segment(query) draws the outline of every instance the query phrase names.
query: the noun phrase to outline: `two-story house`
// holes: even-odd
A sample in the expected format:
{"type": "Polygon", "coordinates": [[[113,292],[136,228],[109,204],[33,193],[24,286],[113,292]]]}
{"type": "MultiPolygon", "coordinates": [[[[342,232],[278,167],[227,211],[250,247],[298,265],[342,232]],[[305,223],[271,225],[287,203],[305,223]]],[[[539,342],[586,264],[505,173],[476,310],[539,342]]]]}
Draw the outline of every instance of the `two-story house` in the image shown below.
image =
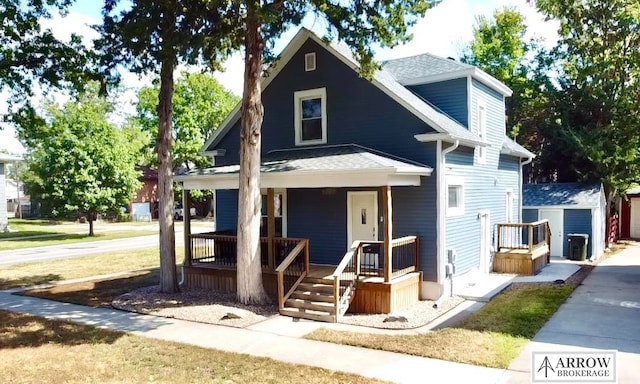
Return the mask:
{"type": "MultiPolygon", "coordinates": [[[[303,266],[300,279],[286,283],[280,307],[303,308],[308,314],[319,309],[305,302],[312,287],[338,277],[334,286],[335,309],[326,311],[336,317],[350,305],[352,310],[367,312],[390,312],[419,299],[437,299],[450,293],[451,279],[473,271],[490,272],[494,227],[497,222],[520,221],[521,166],[534,156],[505,135],[505,98],[511,95],[510,89],[476,67],[428,54],[388,61],[369,79],[359,77],[358,64],[341,44],[327,44],[307,29],[300,30],[262,81],[265,114],[263,123],[261,184],[264,194],[263,244],[270,250],[262,252],[265,270],[281,265],[291,248],[272,250],[278,239],[305,239],[310,266],[303,266]],[[346,284],[348,270],[358,283],[346,284]],[[312,273],[326,267],[325,273],[312,273]],[[303,289],[294,289],[297,282],[303,289]]],[[[238,106],[205,144],[202,152],[214,156],[214,166],[177,176],[186,190],[203,188],[216,189],[216,234],[187,237],[192,246],[188,250],[186,283],[232,290],[234,286],[231,275],[204,283],[206,273],[196,266],[234,263],[205,251],[216,235],[219,245],[210,247],[220,254],[223,241],[231,241],[237,225],[240,111],[238,106]]],[[[265,276],[265,287],[276,290],[277,279],[265,276]]]]}

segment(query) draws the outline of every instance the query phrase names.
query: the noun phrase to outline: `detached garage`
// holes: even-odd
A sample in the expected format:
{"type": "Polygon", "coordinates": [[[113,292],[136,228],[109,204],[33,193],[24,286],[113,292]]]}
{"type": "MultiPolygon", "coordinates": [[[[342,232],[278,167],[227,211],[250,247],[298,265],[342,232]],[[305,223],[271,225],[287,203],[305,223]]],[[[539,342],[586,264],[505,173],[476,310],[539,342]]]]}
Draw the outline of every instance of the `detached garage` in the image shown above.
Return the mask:
{"type": "Polygon", "coordinates": [[[568,257],[570,250],[568,235],[573,234],[588,234],[587,258],[594,260],[600,257],[604,252],[606,221],[606,200],[602,184],[564,183],[552,183],[550,184],[523,184],[523,222],[533,222],[539,220],[548,219],[551,232],[551,256],[557,256],[568,257]]]}

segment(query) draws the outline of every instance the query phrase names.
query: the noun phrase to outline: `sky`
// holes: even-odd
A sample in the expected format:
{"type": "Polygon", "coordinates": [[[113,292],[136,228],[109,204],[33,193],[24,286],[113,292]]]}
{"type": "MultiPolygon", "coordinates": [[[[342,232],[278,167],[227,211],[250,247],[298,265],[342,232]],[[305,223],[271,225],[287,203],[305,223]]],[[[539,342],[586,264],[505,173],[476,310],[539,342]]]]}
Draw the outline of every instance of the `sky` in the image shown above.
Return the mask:
{"type": "MultiPolygon", "coordinates": [[[[410,30],[413,35],[413,40],[407,44],[390,49],[376,49],[376,59],[384,60],[426,53],[430,53],[445,57],[459,58],[463,48],[472,38],[472,28],[478,15],[490,16],[496,8],[507,6],[515,7],[525,16],[529,35],[544,39],[547,46],[553,46],[557,39],[557,24],[544,21],[543,17],[525,0],[445,0],[427,12],[410,30]]],[[[91,0],[77,0],[65,18],[58,16],[43,22],[43,27],[50,28],[58,39],[68,39],[72,33],[80,34],[88,45],[98,34],[89,27],[101,21],[101,1],[91,0]]],[[[226,87],[240,96],[242,91],[243,65],[241,54],[235,54],[224,63],[225,71],[213,75],[226,87]]],[[[123,86],[130,90],[123,95],[122,105],[124,111],[134,112],[135,90],[151,83],[152,76],[141,77],[131,73],[123,73],[123,86]]],[[[5,130],[0,130],[0,150],[5,149],[13,153],[20,153],[24,151],[11,128],[5,126],[5,130]]],[[[308,15],[303,21],[303,25],[319,34],[323,34],[325,27],[324,22],[308,15]]],[[[276,44],[276,52],[283,49],[296,33],[298,29],[294,28],[283,35],[276,44]]],[[[0,93],[0,113],[7,111],[5,103],[0,93]]]]}

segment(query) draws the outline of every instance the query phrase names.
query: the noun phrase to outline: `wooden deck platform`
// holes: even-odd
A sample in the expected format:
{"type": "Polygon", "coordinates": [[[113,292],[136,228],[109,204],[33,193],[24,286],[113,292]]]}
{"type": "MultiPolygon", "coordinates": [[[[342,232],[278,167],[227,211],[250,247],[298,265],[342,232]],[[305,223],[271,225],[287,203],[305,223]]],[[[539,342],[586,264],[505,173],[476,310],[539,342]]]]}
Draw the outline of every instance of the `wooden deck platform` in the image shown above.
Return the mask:
{"type": "Polygon", "coordinates": [[[512,273],[522,275],[535,275],[548,264],[549,246],[545,244],[531,250],[527,249],[502,249],[495,254],[493,262],[493,271],[499,273],[512,273]]]}

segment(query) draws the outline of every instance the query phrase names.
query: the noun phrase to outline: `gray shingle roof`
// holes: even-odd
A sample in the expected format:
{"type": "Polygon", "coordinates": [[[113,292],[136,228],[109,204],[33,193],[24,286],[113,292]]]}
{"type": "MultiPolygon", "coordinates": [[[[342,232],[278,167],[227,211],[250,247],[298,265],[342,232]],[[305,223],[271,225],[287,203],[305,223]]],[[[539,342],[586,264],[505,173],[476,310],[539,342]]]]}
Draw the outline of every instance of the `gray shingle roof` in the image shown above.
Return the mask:
{"type": "MultiPolygon", "coordinates": [[[[387,170],[396,173],[404,173],[424,175],[429,175],[433,169],[428,166],[356,145],[343,145],[277,150],[271,151],[264,155],[260,172],[264,174],[296,171],[303,172],[360,171],[387,170]]],[[[232,165],[190,170],[180,176],[198,176],[232,174],[239,173],[239,165],[232,165]]]]}
{"type": "Polygon", "coordinates": [[[383,68],[391,73],[397,81],[402,83],[417,79],[448,73],[473,69],[473,66],[454,60],[440,57],[427,53],[420,55],[390,60],[383,63],[383,68]]]}
{"type": "Polygon", "coordinates": [[[527,184],[523,185],[523,207],[534,206],[571,206],[596,207],[600,205],[601,193],[601,185],[596,183],[585,184],[581,183],[549,183],[547,184],[527,184]]]}

